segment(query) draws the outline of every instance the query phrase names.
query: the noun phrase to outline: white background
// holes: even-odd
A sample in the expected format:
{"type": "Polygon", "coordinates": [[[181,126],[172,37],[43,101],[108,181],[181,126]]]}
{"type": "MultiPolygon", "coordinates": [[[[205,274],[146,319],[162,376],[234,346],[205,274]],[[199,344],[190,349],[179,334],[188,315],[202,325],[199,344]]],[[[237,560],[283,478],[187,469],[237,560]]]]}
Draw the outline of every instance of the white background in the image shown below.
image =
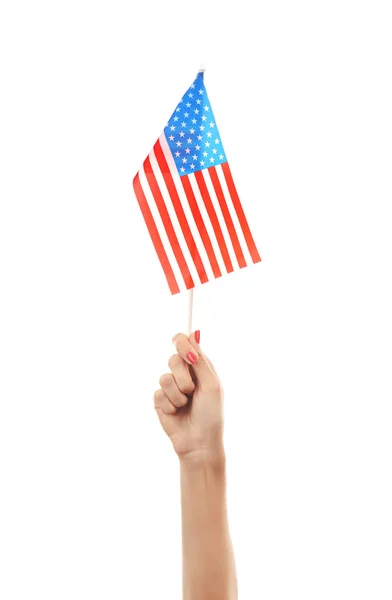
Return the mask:
{"type": "Polygon", "coordinates": [[[153,411],[152,395],[173,351],[171,336],[186,329],[187,295],[171,296],[132,190],[132,179],[203,61],[207,62],[205,82],[239,193],[263,262],[203,286],[195,292],[194,329],[201,329],[201,342],[219,370],[225,389],[229,514],[242,600],[390,599],[392,595],[391,386],[391,160],[392,156],[391,25],[387,2],[154,2],[2,2],[0,17],[0,117],[1,121],[0,310],[0,595],[2,600],[181,599],[180,505],[178,463],[153,411]]]}

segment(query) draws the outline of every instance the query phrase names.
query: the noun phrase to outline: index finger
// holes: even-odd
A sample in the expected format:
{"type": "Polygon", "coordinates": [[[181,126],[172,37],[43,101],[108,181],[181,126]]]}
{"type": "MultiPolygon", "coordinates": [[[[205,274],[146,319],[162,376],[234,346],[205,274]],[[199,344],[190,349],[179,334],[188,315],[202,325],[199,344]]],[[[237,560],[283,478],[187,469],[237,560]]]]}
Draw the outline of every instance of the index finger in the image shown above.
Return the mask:
{"type": "Polygon", "coordinates": [[[186,335],[182,333],[177,333],[172,339],[172,341],[175,346],[177,352],[188,364],[192,365],[196,363],[198,358],[197,350],[194,348],[186,335]]]}

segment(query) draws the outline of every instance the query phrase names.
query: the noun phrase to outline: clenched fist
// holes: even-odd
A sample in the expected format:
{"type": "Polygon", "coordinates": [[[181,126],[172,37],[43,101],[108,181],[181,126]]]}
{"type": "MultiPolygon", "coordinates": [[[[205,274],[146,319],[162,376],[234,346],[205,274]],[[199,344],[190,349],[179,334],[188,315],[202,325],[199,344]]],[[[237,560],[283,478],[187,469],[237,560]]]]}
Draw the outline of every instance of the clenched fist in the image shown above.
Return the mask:
{"type": "Polygon", "coordinates": [[[196,331],[188,337],[182,333],[176,334],[173,339],[177,353],[170,357],[168,363],[171,373],[165,373],[160,377],[159,382],[161,388],[154,393],[154,405],[163,429],[169,437],[178,456],[183,460],[209,461],[218,460],[223,456],[223,400],[224,396],[223,387],[212,363],[200,347],[200,332],[196,331]]]}

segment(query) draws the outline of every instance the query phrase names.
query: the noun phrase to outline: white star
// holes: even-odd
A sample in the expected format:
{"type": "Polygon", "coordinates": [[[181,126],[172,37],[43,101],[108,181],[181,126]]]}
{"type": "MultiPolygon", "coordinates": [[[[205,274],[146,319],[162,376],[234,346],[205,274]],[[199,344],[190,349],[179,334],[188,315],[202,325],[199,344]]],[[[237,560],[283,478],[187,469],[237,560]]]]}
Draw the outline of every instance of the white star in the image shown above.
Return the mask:
{"type": "Polygon", "coordinates": [[[198,145],[197,144],[195,148],[197,149],[195,150],[200,150],[200,146],[198,145]]]}
{"type": "Polygon", "coordinates": [[[172,141],[174,140],[174,136],[170,135],[172,136],[169,136],[169,140],[172,141]]]}
{"type": "Polygon", "coordinates": [[[175,130],[175,126],[172,125],[170,128],[172,132],[173,131],[175,130]]]}
{"type": "Polygon", "coordinates": [[[175,116],[174,119],[174,121],[178,121],[179,117],[177,116],[175,116]]]}
{"type": "Polygon", "coordinates": [[[180,112],[180,108],[178,106],[176,109],[176,112],[180,112]]]}
{"type": "Polygon", "coordinates": [[[183,163],[187,163],[187,159],[185,158],[183,158],[182,161],[183,163]]]}
{"type": "Polygon", "coordinates": [[[203,122],[204,120],[205,122],[207,118],[204,114],[202,117],[203,122]]]}
{"type": "Polygon", "coordinates": [[[207,136],[210,138],[212,136],[211,132],[207,132],[207,136]]]}
{"type": "Polygon", "coordinates": [[[191,107],[191,103],[188,102],[186,105],[187,108],[190,108],[191,107]]]}
{"type": "Polygon", "coordinates": [[[192,144],[192,140],[193,139],[189,138],[187,139],[187,143],[192,144]]]}
{"type": "Polygon", "coordinates": [[[189,148],[185,148],[187,149],[185,150],[188,155],[190,153],[190,149],[189,148]]]}
{"type": "Polygon", "coordinates": [[[180,156],[180,152],[177,151],[175,154],[176,157],[179,157],[180,156]]]}
{"type": "Polygon", "coordinates": [[[205,146],[208,147],[210,146],[210,144],[207,140],[207,142],[205,142],[205,146]]]}
{"type": "Polygon", "coordinates": [[[207,157],[207,152],[203,152],[203,156],[207,157]]]}
{"type": "Polygon", "coordinates": [[[199,110],[197,109],[194,110],[195,114],[199,114],[199,110]]]}
{"type": "Polygon", "coordinates": [[[197,120],[196,119],[192,119],[192,123],[195,124],[196,124],[197,120]]]}
{"type": "Polygon", "coordinates": [[[182,127],[186,127],[186,123],[184,122],[182,122],[181,125],[182,127]]]}
{"type": "Polygon", "coordinates": [[[184,115],[186,118],[190,115],[189,114],[188,112],[185,112],[184,115]]]}
{"type": "Polygon", "coordinates": [[[185,171],[185,168],[183,167],[181,167],[180,171],[183,172],[185,171]]]}
{"type": "Polygon", "coordinates": [[[200,165],[203,166],[204,166],[205,162],[204,161],[200,161],[200,165]]]}
{"type": "Polygon", "coordinates": [[[192,129],[190,129],[190,133],[193,134],[195,133],[195,131],[192,127],[192,129]]]}
{"type": "Polygon", "coordinates": [[[210,123],[210,128],[214,128],[215,126],[213,122],[210,123]]]}
{"type": "Polygon", "coordinates": [[[184,137],[185,135],[185,133],[181,131],[180,133],[180,137],[184,137]]]}
{"type": "Polygon", "coordinates": [[[221,160],[225,159],[224,158],[224,157],[221,153],[219,156],[220,161],[221,160]]]}
{"type": "Polygon", "coordinates": [[[192,84],[191,87],[193,90],[195,88],[195,84],[192,84]]]}
{"type": "Polygon", "coordinates": [[[210,159],[210,163],[211,161],[213,163],[215,160],[212,156],[210,159]]]}
{"type": "Polygon", "coordinates": [[[215,155],[217,152],[216,148],[215,148],[212,150],[215,155]]]}
{"type": "Polygon", "coordinates": [[[220,142],[221,141],[217,138],[215,141],[215,144],[219,144],[220,142]]]}
{"type": "Polygon", "coordinates": [[[209,107],[206,105],[205,107],[204,105],[204,110],[207,111],[209,111],[209,107]]]}
{"type": "Polygon", "coordinates": [[[204,92],[201,88],[199,91],[200,96],[201,95],[205,94],[204,93],[204,92]]]}
{"type": "Polygon", "coordinates": [[[197,136],[198,140],[202,140],[202,136],[200,135],[197,136]]]}
{"type": "Polygon", "coordinates": [[[177,141],[176,144],[178,147],[181,147],[182,143],[183,142],[177,141]]]}
{"type": "Polygon", "coordinates": [[[197,160],[197,155],[193,155],[192,159],[193,158],[195,160],[197,160]]]}
{"type": "Polygon", "coordinates": [[[195,167],[195,166],[196,165],[192,164],[190,165],[193,170],[195,167]]]}
{"type": "Polygon", "coordinates": [[[199,99],[196,100],[197,104],[201,105],[199,104],[201,104],[201,100],[199,99]]]}
{"type": "Polygon", "coordinates": [[[205,128],[202,124],[200,127],[201,132],[202,130],[203,132],[205,128]]]}
{"type": "Polygon", "coordinates": [[[193,98],[193,94],[191,92],[190,94],[189,92],[188,97],[193,98]]]}

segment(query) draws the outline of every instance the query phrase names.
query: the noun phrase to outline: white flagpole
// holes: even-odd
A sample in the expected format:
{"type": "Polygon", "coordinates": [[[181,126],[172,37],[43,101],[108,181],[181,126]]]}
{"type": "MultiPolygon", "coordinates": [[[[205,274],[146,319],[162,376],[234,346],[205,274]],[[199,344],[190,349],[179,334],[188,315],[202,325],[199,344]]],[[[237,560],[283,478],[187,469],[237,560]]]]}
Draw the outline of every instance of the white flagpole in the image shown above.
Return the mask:
{"type": "Polygon", "coordinates": [[[193,298],[194,288],[189,289],[188,316],[188,323],[187,332],[188,338],[192,332],[192,326],[193,306],[193,298]]]}

